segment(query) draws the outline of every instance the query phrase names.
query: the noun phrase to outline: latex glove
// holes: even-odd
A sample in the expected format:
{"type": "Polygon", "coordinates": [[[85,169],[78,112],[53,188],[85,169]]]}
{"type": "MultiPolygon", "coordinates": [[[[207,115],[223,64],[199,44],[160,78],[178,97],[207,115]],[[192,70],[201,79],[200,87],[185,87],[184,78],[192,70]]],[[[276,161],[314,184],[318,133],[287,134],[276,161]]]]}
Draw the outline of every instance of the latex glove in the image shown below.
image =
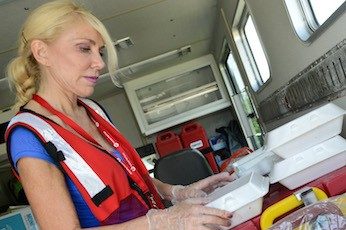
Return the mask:
{"type": "Polygon", "coordinates": [[[171,191],[172,197],[170,202],[175,203],[183,201],[183,200],[191,198],[204,197],[211,192],[215,190],[215,189],[224,185],[235,179],[234,175],[231,175],[227,172],[223,172],[218,174],[213,175],[201,180],[187,186],[177,185],[172,186],[171,191]]]}
{"type": "Polygon", "coordinates": [[[169,230],[192,230],[199,229],[197,230],[220,229],[228,229],[231,225],[231,220],[232,214],[226,211],[208,207],[202,206],[207,203],[205,198],[196,198],[181,202],[169,208],[162,210],[154,209],[150,209],[146,215],[149,225],[149,230],[160,230],[164,229],[169,230]]]}

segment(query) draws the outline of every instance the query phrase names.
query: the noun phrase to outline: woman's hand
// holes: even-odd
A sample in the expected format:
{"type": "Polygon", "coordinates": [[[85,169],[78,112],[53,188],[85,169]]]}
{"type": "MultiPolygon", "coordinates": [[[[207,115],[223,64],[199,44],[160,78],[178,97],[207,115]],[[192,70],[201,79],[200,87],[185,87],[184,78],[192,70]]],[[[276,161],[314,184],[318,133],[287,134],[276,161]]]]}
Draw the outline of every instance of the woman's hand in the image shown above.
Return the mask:
{"type": "Polygon", "coordinates": [[[162,210],[151,209],[146,215],[148,220],[149,226],[149,230],[157,230],[161,229],[174,230],[184,230],[197,229],[201,230],[214,229],[219,229],[222,227],[230,228],[231,224],[231,220],[232,214],[229,212],[217,209],[203,206],[207,203],[206,198],[194,198],[179,203],[169,208],[162,210]]]}
{"type": "Polygon", "coordinates": [[[217,174],[213,175],[201,180],[187,186],[177,185],[172,186],[171,188],[172,200],[171,198],[172,203],[175,203],[183,201],[183,200],[191,198],[204,197],[206,196],[217,188],[222,186],[226,184],[235,179],[233,174],[232,176],[227,172],[217,174]]]}

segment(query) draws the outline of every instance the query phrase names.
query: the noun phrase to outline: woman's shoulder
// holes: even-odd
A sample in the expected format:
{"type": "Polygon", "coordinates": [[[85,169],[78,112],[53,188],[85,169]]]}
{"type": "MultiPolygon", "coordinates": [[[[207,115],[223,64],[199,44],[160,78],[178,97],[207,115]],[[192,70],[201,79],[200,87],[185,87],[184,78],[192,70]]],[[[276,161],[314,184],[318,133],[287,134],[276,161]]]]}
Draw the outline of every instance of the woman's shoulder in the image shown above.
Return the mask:
{"type": "Polygon", "coordinates": [[[41,106],[36,102],[34,100],[30,100],[26,105],[22,107],[22,111],[28,112],[32,112],[30,113],[38,115],[54,120],[56,116],[55,116],[52,114],[47,110],[41,106]]]}
{"type": "Polygon", "coordinates": [[[20,150],[24,151],[24,149],[29,150],[35,150],[35,151],[39,150],[39,152],[44,152],[44,148],[41,142],[36,134],[31,130],[24,126],[18,126],[14,127],[10,134],[10,140],[8,140],[8,142],[10,141],[11,150],[13,146],[16,150],[22,149],[20,150]]]}
{"type": "Polygon", "coordinates": [[[37,136],[32,131],[25,127],[21,126],[17,126],[11,131],[10,136],[7,143],[9,146],[10,154],[9,154],[15,167],[19,159],[26,157],[30,157],[37,158],[53,163],[54,162],[47,152],[43,145],[37,136]]]}
{"type": "Polygon", "coordinates": [[[34,101],[30,100],[25,106],[21,107],[20,111],[11,119],[10,125],[15,124],[22,123],[26,123],[30,128],[32,124],[33,123],[33,119],[36,120],[52,121],[64,127],[65,126],[64,124],[59,117],[51,113],[34,101]]]}

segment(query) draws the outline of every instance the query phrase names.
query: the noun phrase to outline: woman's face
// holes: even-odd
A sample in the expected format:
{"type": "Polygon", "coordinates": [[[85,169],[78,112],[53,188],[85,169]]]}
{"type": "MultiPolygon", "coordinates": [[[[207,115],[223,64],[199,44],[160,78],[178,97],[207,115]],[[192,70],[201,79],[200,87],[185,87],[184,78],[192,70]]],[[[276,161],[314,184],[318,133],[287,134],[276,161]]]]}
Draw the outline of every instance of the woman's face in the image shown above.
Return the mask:
{"type": "Polygon", "coordinates": [[[65,93],[71,93],[80,97],[86,97],[91,95],[94,91],[94,87],[102,69],[104,68],[105,64],[101,56],[104,46],[103,38],[89,23],[78,20],[65,29],[56,40],[48,45],[48,50],[47,54],[48,59],[47,72],[48,87],[58,89],[65,93]]]}

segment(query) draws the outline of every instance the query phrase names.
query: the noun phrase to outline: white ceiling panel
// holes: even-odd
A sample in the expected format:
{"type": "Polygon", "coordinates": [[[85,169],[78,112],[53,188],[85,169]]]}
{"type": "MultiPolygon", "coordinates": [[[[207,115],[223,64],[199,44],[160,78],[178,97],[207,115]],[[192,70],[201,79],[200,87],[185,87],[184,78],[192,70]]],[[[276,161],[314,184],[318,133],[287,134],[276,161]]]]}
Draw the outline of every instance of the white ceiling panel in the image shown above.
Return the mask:
{"type": "MultiPolygon", "coordinates": [[[[191,59],[209,53],[217,15],[217,6],[218,0],[105,0],[80,0],[81,3],[91,10],[99,18],[103,21],[114,40],[130,36],[135,45],[127,49],[118,50],[119,62],[121,67],[141,61],[187,45],[191,45],[192,51],[186,59],[191,59]]],[[[4,77],[4,69],[10,59],[15,56],[17,44],[17,38],[22,24],[29,13],[35,8],[48,0],[7,0],[4,4],[0,4],[0,14],[2,19],[0,22],[0,78],[4,77]]],[[[112,92],[115,87],[107,87],[103,82],[104,86],[96,86],[96,97],[101,97],[112,92]]],[[[6,92],[1,92],[0,96],[6,95],[6,92]]],[[[4,107],[1,100],[0,108],[4,107]]],[[[184,60],[176,60],[176,62],[180,62],[184,60]]],[[[163,65],[159,67],[164,67],[167,65],[163,65]]],[[[0,90],[5,91],[2,87],[0,90]]]]}

